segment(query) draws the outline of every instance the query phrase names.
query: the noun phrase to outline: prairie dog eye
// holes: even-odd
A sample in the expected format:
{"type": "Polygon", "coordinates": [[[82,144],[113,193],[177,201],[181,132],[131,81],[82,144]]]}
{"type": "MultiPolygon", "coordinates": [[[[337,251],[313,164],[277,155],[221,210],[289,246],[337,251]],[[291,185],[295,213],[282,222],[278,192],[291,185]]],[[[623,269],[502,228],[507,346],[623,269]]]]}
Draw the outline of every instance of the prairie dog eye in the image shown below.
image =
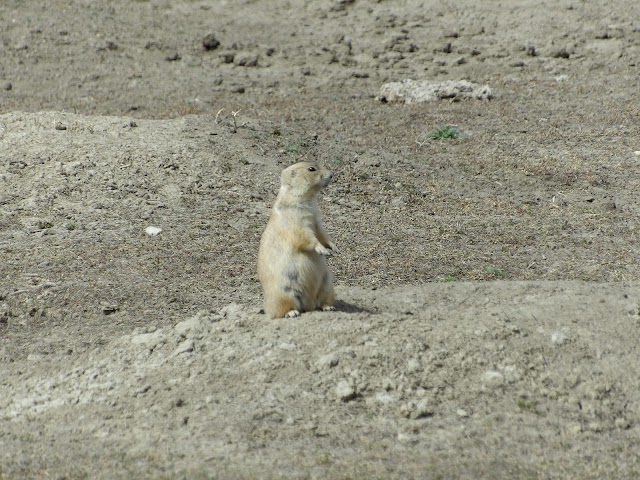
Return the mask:
{"type": "Polygon", "coordinates": [[[313,172],[317,170],[316,169],[315,167],[309,167],[308,170],[309,171],[313,172]]]}

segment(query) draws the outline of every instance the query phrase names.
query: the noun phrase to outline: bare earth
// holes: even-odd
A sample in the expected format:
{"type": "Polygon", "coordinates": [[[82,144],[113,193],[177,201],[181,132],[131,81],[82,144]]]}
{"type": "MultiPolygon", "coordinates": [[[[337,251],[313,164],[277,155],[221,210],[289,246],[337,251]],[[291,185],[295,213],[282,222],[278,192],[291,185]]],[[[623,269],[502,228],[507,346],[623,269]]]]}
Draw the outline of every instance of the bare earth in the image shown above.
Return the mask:
{"type": "Polygon", "coordinates": [[[640,4],[634,0],[604,2],[470,1],[160,1],[8,0],[0,3],[0,479],[256,478],[629,479],[640,478],[640,253],[638,248],[640,171],[640,4]],[[326,224],[340,252],[329,260],[337,280],[338,310],[271,322],[261,311],[261,295],[255,272],[256,249],[284,167],[301,160],[318,160],[336,173],[320,202],[326,224]],[[405,80],[468,81],[491,88],[491,100],[447,98],[424,103],[385,103],[375,99],[383,84],[405,80]],[[463,138],[434,140],[429,134],[448,125],[460,130],[463,138]],[[144,233],[149,226],[163,229],[157,236],[144,233]],[[221,44],[202,45],[209,33],[221,44]]]}

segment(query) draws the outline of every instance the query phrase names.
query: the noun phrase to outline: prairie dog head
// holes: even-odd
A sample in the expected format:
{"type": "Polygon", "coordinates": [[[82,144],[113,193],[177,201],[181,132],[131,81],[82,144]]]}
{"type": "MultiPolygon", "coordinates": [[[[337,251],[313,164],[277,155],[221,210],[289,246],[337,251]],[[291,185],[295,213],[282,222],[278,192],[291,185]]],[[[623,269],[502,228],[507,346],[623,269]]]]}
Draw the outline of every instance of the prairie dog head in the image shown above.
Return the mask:
{"type": "Polygon", "coordinates": [[[319,191],[330,183],[333,173],[313,162],[300,162],[287,168],[282,172],[281,179],[281,188],[302,197],[315,196],[319,191]]]}

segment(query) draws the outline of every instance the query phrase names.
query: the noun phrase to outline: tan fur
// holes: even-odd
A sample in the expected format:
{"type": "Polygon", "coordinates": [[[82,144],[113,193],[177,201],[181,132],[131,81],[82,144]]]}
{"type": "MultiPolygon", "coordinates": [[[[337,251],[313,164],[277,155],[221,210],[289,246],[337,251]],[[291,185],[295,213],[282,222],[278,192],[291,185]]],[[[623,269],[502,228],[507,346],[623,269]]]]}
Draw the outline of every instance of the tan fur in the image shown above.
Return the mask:
{"type": "Polygon", "coordinates": [[[298,316],[302,312],[318,309],[333,310],[335,301],[332,276],[328,268],[324,257],[331,254],[334,247],[322,225],[316,197],[321,189],[329,184],[333,174],[315,163],[301,162],[286,168],[281,174],[281,187],[275,202],[270,219],[262,236],[258,256],[258,275],[263,288],[266,313],[273,318],[298,316]]]}

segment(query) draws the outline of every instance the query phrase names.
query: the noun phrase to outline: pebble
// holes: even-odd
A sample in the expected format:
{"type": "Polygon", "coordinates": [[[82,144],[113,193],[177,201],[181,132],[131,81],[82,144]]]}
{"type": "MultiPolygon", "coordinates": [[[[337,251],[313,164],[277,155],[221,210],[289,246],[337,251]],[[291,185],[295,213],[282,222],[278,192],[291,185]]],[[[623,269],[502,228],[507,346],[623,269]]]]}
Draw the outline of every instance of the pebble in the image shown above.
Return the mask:
{"type": "Polygon", "coordinates": [[[119,309],[117,306],[113,305],[103,305],[101,308],[102,313],[105,315],[109,315],[114,313],[118,311],[119,309]]]}
{"type": "Polygon", "coordinates": [[[339,360],[338,356],[334,353],[330,353],[322,356],[318,359],[317,364],[320,367],[326,367],[330,368],[335,366],[339,364],[339,360]]]}
{"type": "Polygon", "coordinates": [[[397,436],[397,440],[401,443],[406,444],[410,444],[410,445],[418,443],[418,437],[417,435],[413,433],[409,433],[399,432],[397,436]]]}
{"type": "Polygon", "coordinates": [[[130,340],[132,344],[136,345],[140,345],[150,350],[154,349],[159,345],[166,343],[167,339],[162,330],[160,329],[156,331],[151,333],[144,333],[136,335],[131,336],[130,340]]]}
{"type": "Polygon", "coordinates": [[[259,60],[259,55],[245,54],[236,55],[233,61],[236,65],[246,67],[257,67],[259,60]]]}
{"type": "Polygon", "coordinates": [[[482,380],[487,386],[494,387],[501,386],[504,382],[504,377],[502,373],[493,370],[489,370],[482,374],[482,380]]]}
{"type": "Polygon", "coordinates": [[[172,352],[171,356],[177,356],[186,353],[192,352],[195,348],[195,344],[193,340],[192,339],[188,339],[183,342],[172,352]]]}
{"type": "Polygon", "coordinates": [[[201,320],[200,316],[194,316],[175,325],[174,330],[177,334],[183,337],[187,337],[189,332],[204,330],[204,326],[201,320]]]}
{"type": "Polygon", "coordinates": [[[219,313],[222,317],[229,318],[234,318],[239,317],[242,313],[242,307],[238,304],[234,302],[222,308],[219,313]]]}
{"type": "Polygon", "coordinates": [[[562,49],[552,53],[552,57],[557,58],[569,59],[571,54],[566,49],[562,48],[562,49]]]}
{"type": "Polygon", "coordinates": [[[220,46],[220,42],[215,36],[213,33],[210,33],[205,36],[202,41],[203,47],[207,50],[213,50],[220,46]]]}
{"type": "Polygon", "coordinates": [[[576,423],[568,427],[568,431],[573,434],[576,435],[582,432],[582,427],[580,424],[576,423]]]}
{"type": "Polygon", "coordinates": [[[220,58],[224,64],[229,64],[233,63],[235,57],[235,53],[231,52],[225,52],[220,55],[220,58]]]}
{"type": "Polygon", "coordinates": [[[416,358],[413,358],[407,361],[407,372],[411,373],[416,372],[421,370],[421,365],[420,361],[416,358]]]}
{"type": "Polygon", "coordinates": [[[568,342],[568,337],[562,332],[554,332],[551,336],[551,342],[555,345],[562,345],[568,342]]]}
{"type": "Polygon", "coordinates": [[[590,422],[588,426],[591,431],[598,433],[603,431],[603,428],[601,424],[597,422],[590,422]]]}
{"type": "Polygon", "coordinates": [[[615,420],[614,424],[616,428],[623,429],[627,429],[631,426],[628,420],[624,418],[620,417],[615,420]]]}
{"type": "Polygon", "coordinates": [[[400,411],[404,416],[415,420],[416,419],[424,418],[432,415],[433,413],[432,409],[429,406],[429,401],[426,399],[422,399],[418,401],[411,401],[401,406],[400,411]]]}
{"type": "Polygon", "coordinates": [[[341,380],[337,385],[335,389],[336,394],[339,400],[345,402],[350,400],[354,398],[356,394],[355,388],[353,386],[349,381],[345,380],[341,380]]]}
{"type": "Polygon", "coordinates": [[[149,226],[145,228],[145,233],[150,236],[155,236],[159,235],[162,231],[162,229],[158,227],[153,226],[149,226]]]}
{"type": "Polygon", "coordinates": [[[396,397],[393,395],[387,392],[380,392],[375,395],[375,399],[378,403],[383,404],[385,405],[394,403],[396,401],[396,397]]]}

